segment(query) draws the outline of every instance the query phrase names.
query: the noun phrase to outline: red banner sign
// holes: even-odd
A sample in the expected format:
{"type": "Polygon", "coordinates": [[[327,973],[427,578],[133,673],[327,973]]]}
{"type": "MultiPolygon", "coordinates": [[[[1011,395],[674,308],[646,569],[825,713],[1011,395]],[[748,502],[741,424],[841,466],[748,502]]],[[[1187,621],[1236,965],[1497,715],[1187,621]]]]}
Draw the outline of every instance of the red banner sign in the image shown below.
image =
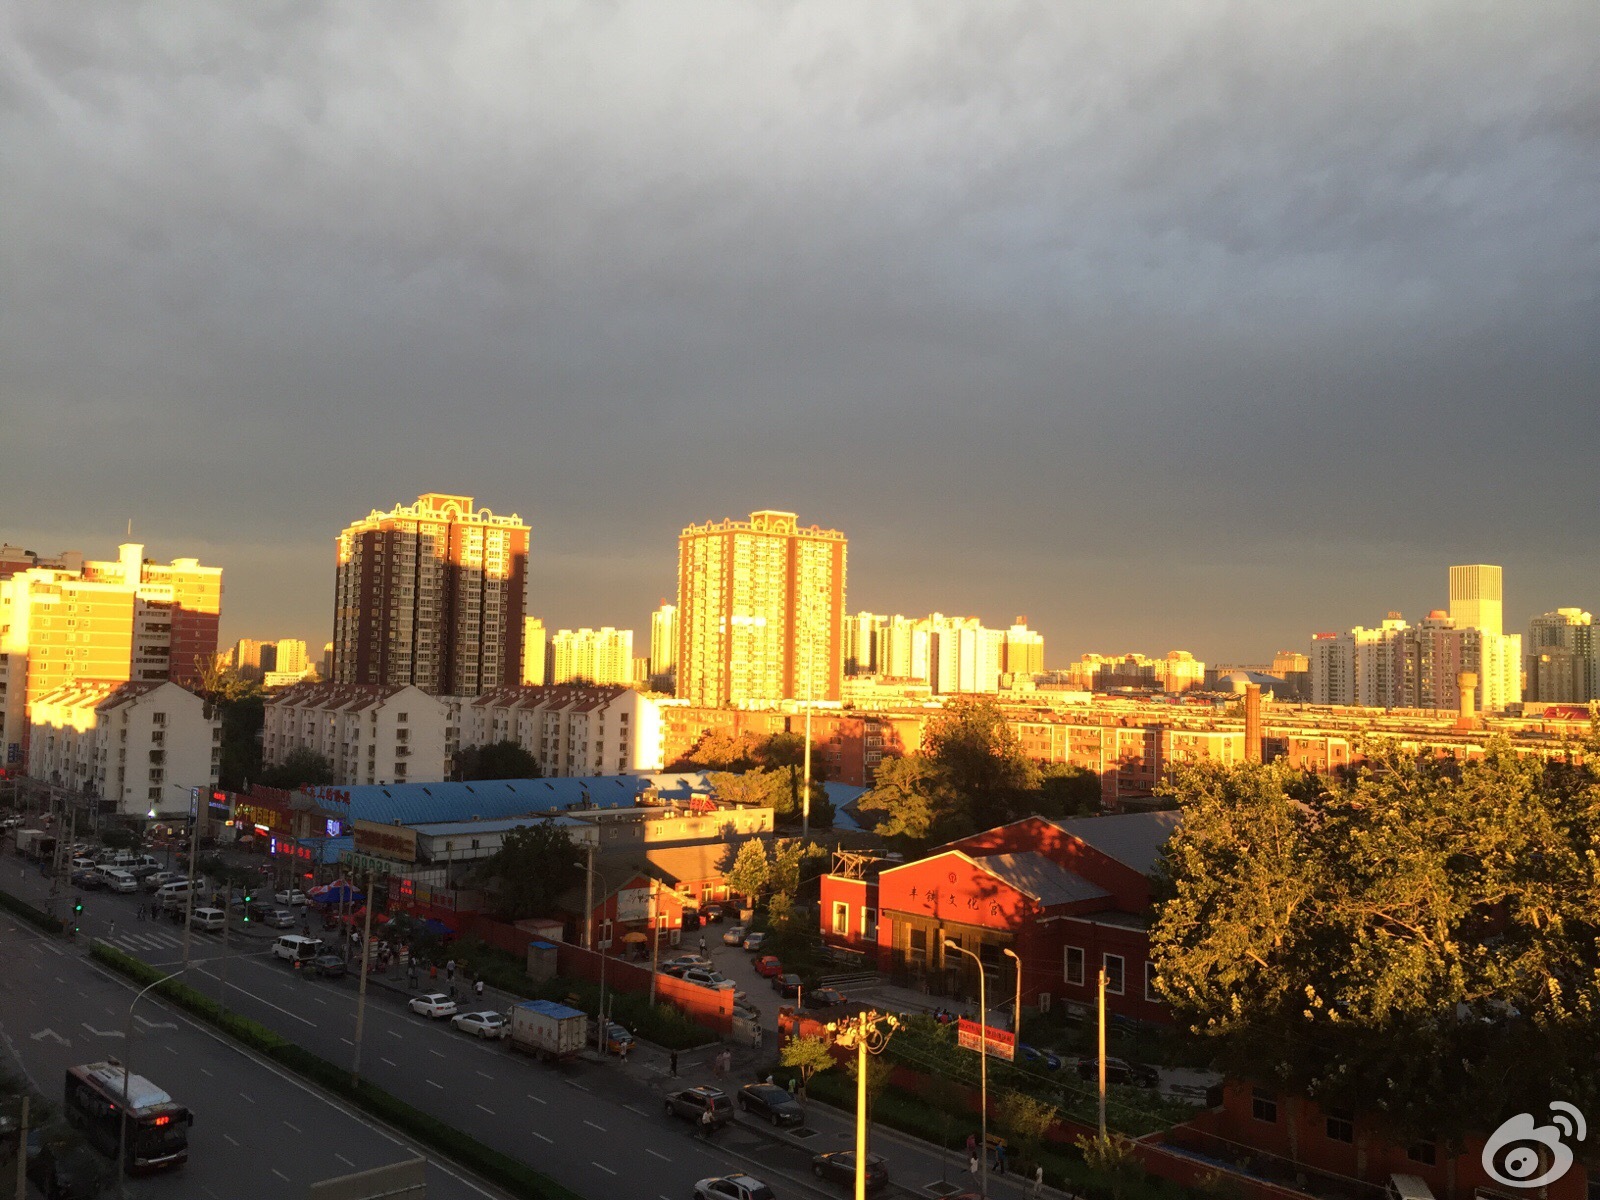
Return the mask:
{"type": "Polygon", "coordinates": [[[1015,1037],[1012,1032],[992,1026],[984,1027],[978,1022],[961,1017],[958,1023],[958,1044],[960,1048],[977,1051],[986,1038],[988,1052],[991,1056],[1011,1061],[1015,1058],[1015,1037]]]}

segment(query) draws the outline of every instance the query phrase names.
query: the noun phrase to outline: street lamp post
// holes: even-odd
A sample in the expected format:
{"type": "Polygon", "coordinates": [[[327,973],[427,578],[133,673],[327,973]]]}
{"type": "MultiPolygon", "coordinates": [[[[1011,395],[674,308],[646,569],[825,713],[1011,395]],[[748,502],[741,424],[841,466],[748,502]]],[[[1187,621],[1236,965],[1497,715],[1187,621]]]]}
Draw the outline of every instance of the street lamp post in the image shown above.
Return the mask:
{"type": "Polygon", "coordinates": [[[130,1093],[134,1006],[149,990],[184,973],[188,969],[187,965],[147,985],[136,994],[129,1006],[124,1033],[125,1039],[122,1068],[124,1074],[121,1111],[119,1125],[118,1165],[118,1193],[126,1200],[128,1103],[130,1093]]]}
{"type": "Polygon", "coordinates": [[[988,1162],[989,1151],[987,1129],[988,1106],[987,1101],[987,1013],[985,975],[982,962],[977,954],[947,938],[943,941],[945,948],[970,957],[974,962],[978,972],[980,1019],[980,1105],[981,1129],[980,1164],[980,1196],[987,1200],[988,1162]]]}
{"type": "MultiPolygon", "coordinates": [[[[188,891],[185,897],[185,913],[182,962],[185,970],[190,966],[192,942],[192,919],[194,907],[194,892],[200,835],[202,805],[194,798],[195,811],[191,819],[189,845],[188,891]]],[[[187,790],[177,783],[167,783],[169,787],[187,790]]],[[[191,791],[191,797],[195,798],[195,793],[191,791]]]]}
{"type": "Polygon", "coordinates": [[[1003,954],[1014,961],[1016,969],[1016,984],[1013,1021],[1013,1040],[1014,1044],[1013,1063],[1020,1044],[1020,1033],[1022,981],[1022,961],[1013,949],[1005,946],[1002,950],[1003,954]]]}
{"type": "MultiPolygon", "coordinates": [[[[600,957],[598,1016],[596,1034],[597,1048],[601,1057],[606,1057],[607,1027],[605,1004],[606,967],[607,957],[606,946],[597,946],[600,957]]],[[[605,890],[606,895],[610,894],[609,882],[604,874],[593,865],[593,851],[591,850],[588,864],[578,863],[574,865],[588,872],[592,880],[597,877],[605,890]]],[[[592,907],[585,915],[585,927],[587,931],[595,921],[592,907]]]]}
{"type": "Polygon", "coordinates": [[[868,1142],[867,1095],[868,1056],[882,1053],[900,1023],[897,1016],[868,1010],[826,1026],[838,1044],[857,1050],[857,1109],[854,1193],[855,1200],[865,1200],[866,1195],[868,1142]]]}

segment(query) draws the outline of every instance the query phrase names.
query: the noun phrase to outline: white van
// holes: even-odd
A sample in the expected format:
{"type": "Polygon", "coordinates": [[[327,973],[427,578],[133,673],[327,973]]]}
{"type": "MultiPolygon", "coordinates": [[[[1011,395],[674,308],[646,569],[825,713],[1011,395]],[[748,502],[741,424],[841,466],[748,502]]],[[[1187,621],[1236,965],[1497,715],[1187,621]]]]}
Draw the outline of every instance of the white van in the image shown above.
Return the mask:
{"type": "Polygon", "coordinates": [[[323,950],[323,940],[296,934],[286,934],[277,939],[271,949],[274,955],[291,962],[304,963],[313,959],[323,950]]]}
{"type": "Polygon", "coordinates": [[[162,885],[156,892],[156,896],[163,908],[170,909],[179,908],[183,906],[190,896],[191,888],[188,880],[184,879],[162,885]]]}
{"type": "Polygon", "coordinates": [[[227,924],[227,915],[223,909],[207,907],[194,909],[191,919],[194,928],[204,931],[216,931],[223,930],[227,924]]]}
{"type": "Polygon", "coordinates": [[[108,890],[119,893],[130,893],[138,890],[138,880],[126,870],[114,868],[102,868],[99,872],[105,885],[108,890]]]}

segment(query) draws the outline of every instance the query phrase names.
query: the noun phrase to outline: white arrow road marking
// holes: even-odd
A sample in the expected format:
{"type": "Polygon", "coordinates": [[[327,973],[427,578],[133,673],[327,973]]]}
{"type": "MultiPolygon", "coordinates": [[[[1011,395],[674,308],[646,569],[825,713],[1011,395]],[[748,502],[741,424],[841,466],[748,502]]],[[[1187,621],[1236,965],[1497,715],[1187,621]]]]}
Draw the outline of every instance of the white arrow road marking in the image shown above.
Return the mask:
{"type": "Polygon", "coordinates": [[[41,1041],[47,1038],[51,1039],[59,1044],[70,1046],[70,1040],[62,1037],[50,1029],[46,1028],[31,1035],[34,1041],[41,1041]]]}
{"type": "Polygon", "coordinates": [[[147,1029],[177,1029],[176,1023],[170,1022],[153,1022],[145,1018],[141,1015],[135,1014],[135,1020],[139,1022],[147,1029]]]}
{"type": "Polygon", "coordinates": [[[111,1037],[122,1038],[126,1035],[121,1030],[105,1031],[101,1031],[85,1022],[82,1024],[85,1029],[92,1034],[99,1037],[111,1037]]]}

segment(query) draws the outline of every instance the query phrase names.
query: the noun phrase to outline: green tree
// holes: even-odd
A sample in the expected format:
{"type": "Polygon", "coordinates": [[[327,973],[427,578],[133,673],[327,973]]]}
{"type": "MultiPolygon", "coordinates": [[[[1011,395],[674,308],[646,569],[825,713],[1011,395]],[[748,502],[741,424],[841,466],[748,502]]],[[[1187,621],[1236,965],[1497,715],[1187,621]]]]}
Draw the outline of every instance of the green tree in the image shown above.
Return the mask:
{"type": "Polygon", "coordinates": [[[461,748],[455,755],[455,777],[462,781],[485,780],[533,779],[543,778],[542,768],[533,754],[512,740],[504,739],[487,745],[461,748]]]}
{"type": "Polygon", "coordinates": [[[775,895],[783,895],[792,899],[798,896],[803,883],[821,873],[828,859],[828,851],[816,842],[804,842],[794,837],[773,842],[767,887],[775,895]]]}
{"type": "Polygon", "coordinates": [[[1058,1113],[1056,1108],[1044,1101],[1020,1091],[1006,1090],[1001,1096],[995,1110],[996,1122],[1012,1147],[1018,1159],[1031,1159],[1043,1144],[1050,1128],[1056,1121],[1058,1113]]]}
{"type": "MultiPolygon", "coordinates": [[[[870,1119],[879,1099],[889,1086],[893,1073],[894,1063],[886,1057],[869,1053],[866,1057],[867,1065],[866,1086],[868,1119],[870,1119]]],[[[859,1082],[859,1071],[860,1055],[852,1052],[845,1062],[846,1071],[853,1084],[859,1082]]]]}
{"type": "Polygon", "coordinates": [[[1109,1183],[1113,1200],[1119,1200],[1137,1172],[1138,1163],[1132,1141],[1121,1134],[1111,1133],[1103,1136],[1086,1136],[1078,1138],[1075,1143],[1090,1170],[1106,1177],[1109,1183]]]}
{"type": "Polygon", "coordinates": [[[1097,773],[1086,768],[1063,763],[1046,763],[1039,766],[1039,782],[1031,810],[1041,816],[1053,819],[1094,814],[1101,810],[1101,779],[1097,773]]]}
{"type": "Polygon", "coordinates": [[[814,1075],[836,1065],[836,1060],[828,1042],[820,1036],[811,1036],[792,1038],[781,1048],[779,1059],[781,1065],[799,1072],[802,1087],[808,1086],[814,1075]]]}
{"type": "Polygon", "coordinates": [[[496,916],[511,921],[554,915],[562,894],[582,882],[584,871],[578,860],[578,852],[565,827],[549,822],[542,822],[513,829],[505,835],[500,849],[473,873],[488,883],[496,916]]]}
{"type": "Polygon", "coordinates": [[[790,802],[786,779],[781,772],[752,769],[741,773],[723,772],[712,772],[707,776],[710,787],[719,801],[730,804],[773,808],[776,815],[784,812],[790,802]]]}
{"type": "Polygon", "coordinates": [[[747,732],[735,733],[714,727],[704,732],[690,751],[672,763],[668,769],[672,771],[686,771],[699,770],[737,773],[751,770],[758,765],[758,738],[747,732]]]}
{"type": "Polygon", "coordinates": [[[261,772],[260,782],[266,786],[292,791],[307,786],[321,786],[333,784],[335,780],[332,764],[321,755],[307,747],[298,747],[290,751],[280,765],[266,768],[261,772]]]}
{"type": "Polygon", "coordinates": [[[862,815],[881,814],[874,831],[880,836],[916,846],[961,835],[971,830],[970,816],[947,771],[924,754],[911,754],[903,757],[882,760],[873,785],[856,803],[862,815]]]}
{"type": "Polygon", "coordinates": [[[759,838],[750,838],[739,846],[731,866],[724,873],[724,879],[731,892],[745,897],[752,903],[768,889],[771,877],[771,867],[766,844],[759,838]]]}
{"type": "Polygon", "coordinates": [[[943,769],[956,793],[964,799],[973,829],[983,829],[1009,821],[1029,811],[1028,795],[1038,790],[1040,778],[1038,766],[1025,755],[1003,712],[988,698],[956,701],[929,722],[924,732],[923,753],[943,769]]]}
{"type": "MultiPolygon", "coordinates": [[[[804,771],[806,756],[805,739],[800,733],[780,732],[770,736],[755,746],[755,757],[766,769],[783,772],[788,782],[789,794],[788,802],[776,809],[776,816],[785,819],[798,819],[802,813],[801,794],[805,784],[804,771]]],[[[811,747],[810,823],[818,828],[831,828],[835,813],[825,791],[826,764],[821,746],[813,740],[811,747]]]]}

